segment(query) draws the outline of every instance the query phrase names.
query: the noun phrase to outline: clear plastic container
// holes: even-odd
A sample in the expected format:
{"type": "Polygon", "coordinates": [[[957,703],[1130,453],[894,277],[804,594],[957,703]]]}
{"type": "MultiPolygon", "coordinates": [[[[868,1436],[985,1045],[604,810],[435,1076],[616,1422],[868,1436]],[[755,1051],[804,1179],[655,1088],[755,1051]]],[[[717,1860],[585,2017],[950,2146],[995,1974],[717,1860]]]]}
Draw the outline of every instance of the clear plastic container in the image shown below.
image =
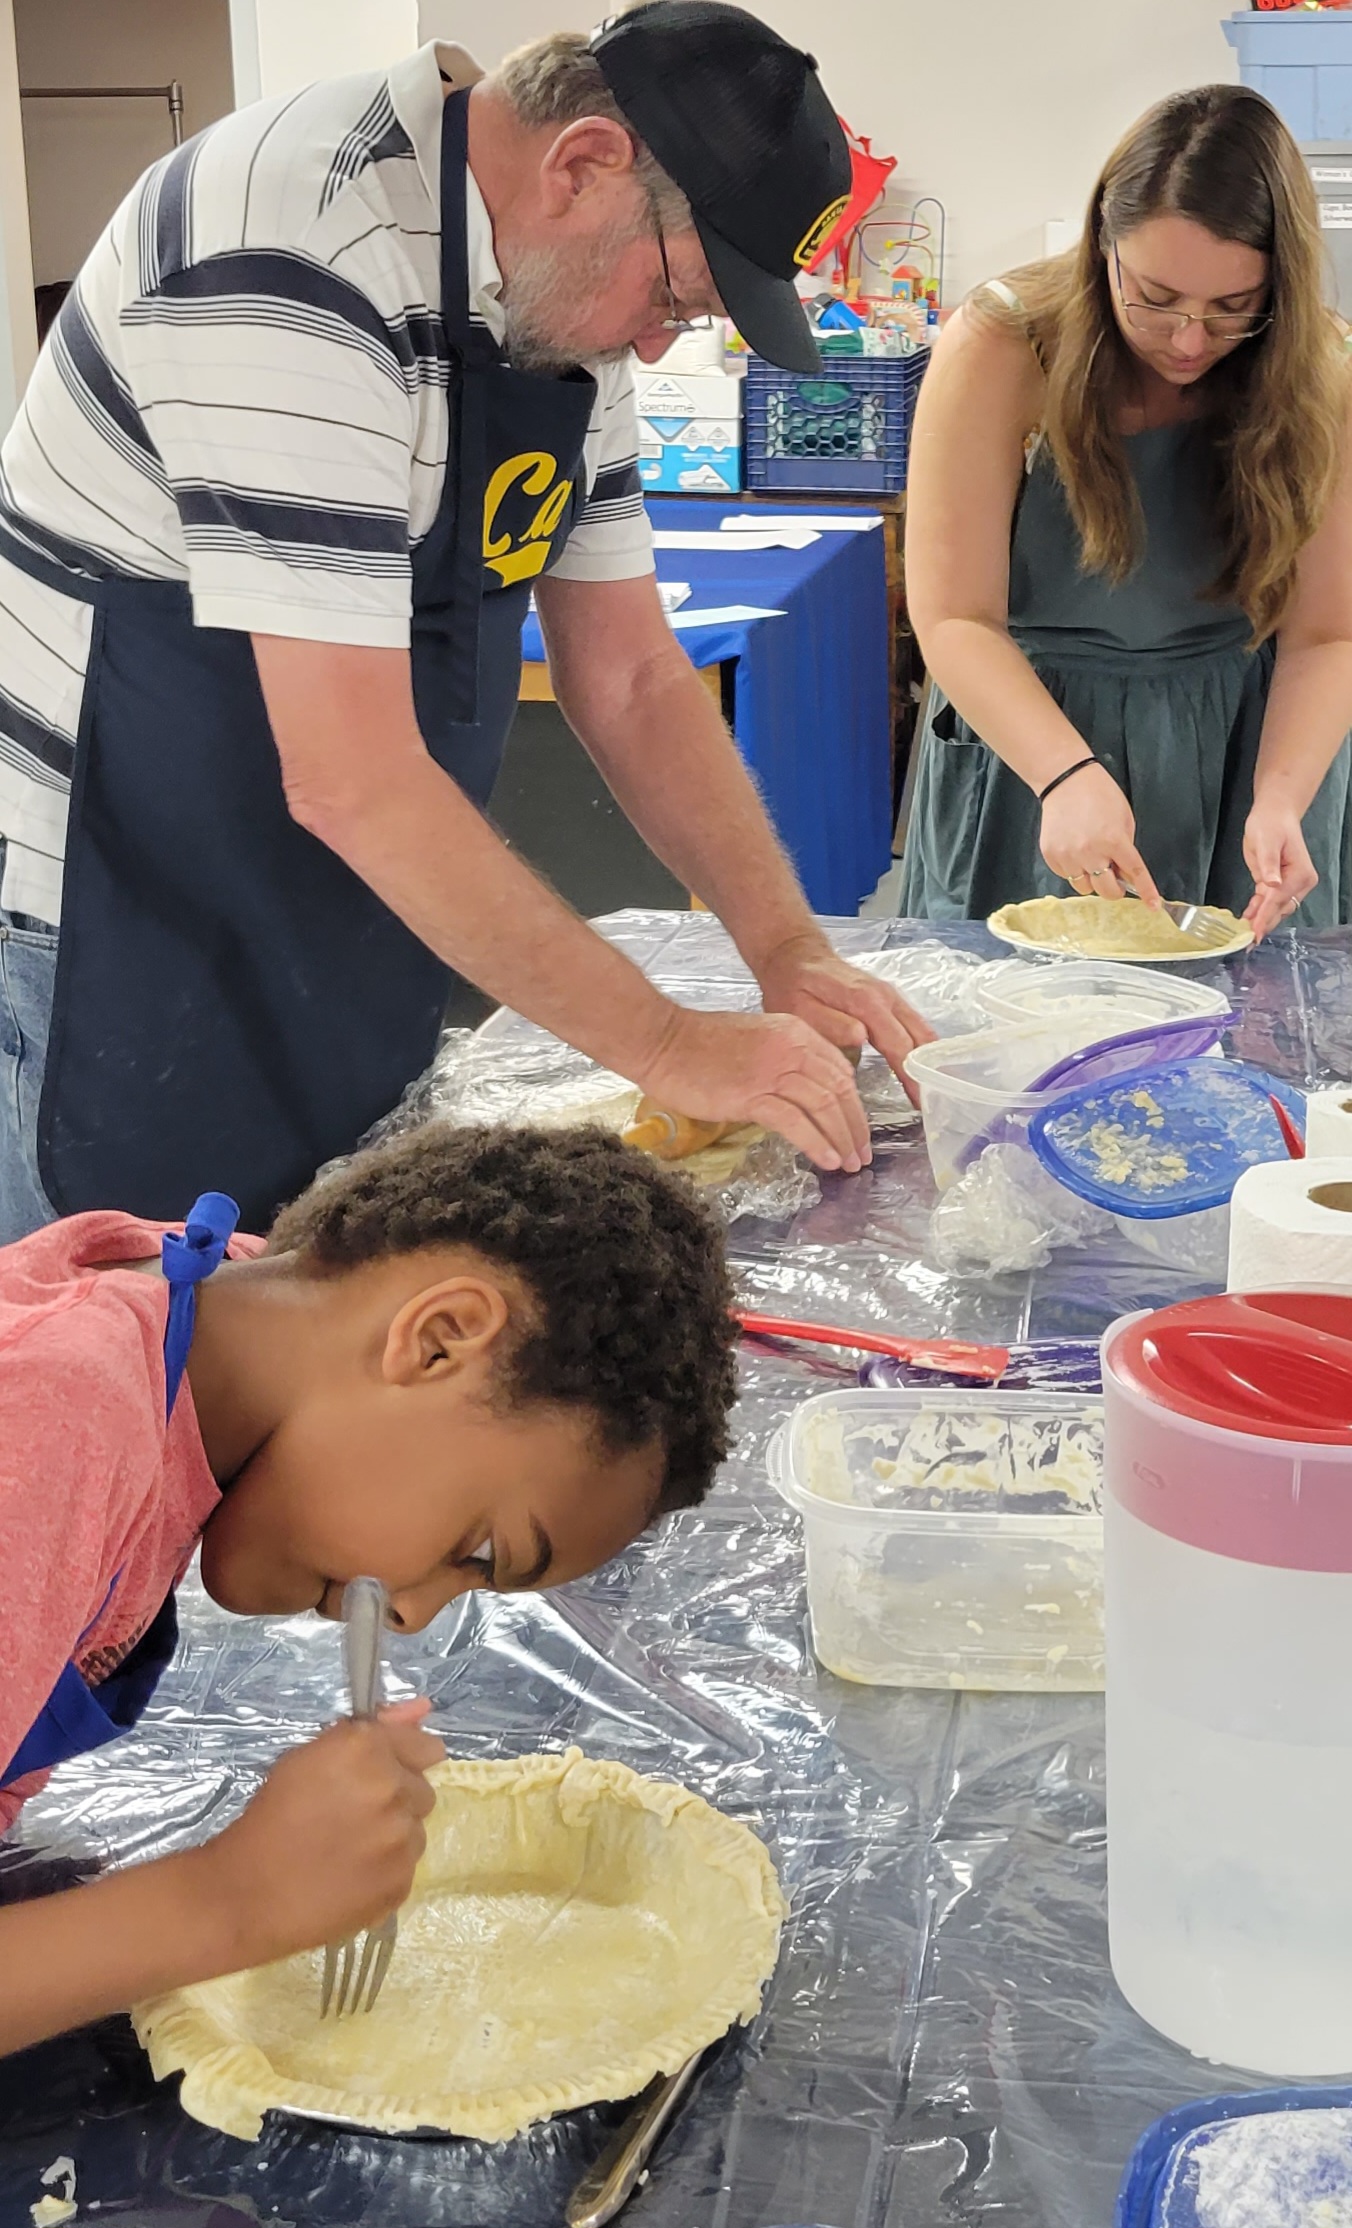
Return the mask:
{"type": "Polygon", "coordinates": [[[1095,1691],[1103,1684],[1101,1465],[1101,1403],[1079,1395],[862,1389],[821,1394],[802,1403],[772,1441],[766,1458],[772,1483],[804,1520],[809,1605],[814,1649],[826,1669],[853,1681],[909,1687],[1040,1692],[1095,1691]]]}
{"type": "Polygon", "coordinates": [[[1135,1247],[1163,1266],[1194,1275],[1200,1282],[1223,1286],[1227,1276],[1231,1211],[1229,1204],[1167,1218],[1151,1219],[1114,1215],[1117,1230],[1135,1247]]]}
{"type": "Polygon", "coordinates": [[[975,979],[976,994],[982,1006],[996,1020],[1011,1022],[1053,1019],[1087,998],[1119,999],[1152,1023],[1225,1012],[1230,1002],[1225,990],[1143,967],[1098,960],[1059,960],[1047,965],[1017,958],[990,962],[975,979]]]}
{"type": "Polygon", "coordinates": [[[1084,997],[1070,1003],[1058,1014],[1043,1021],[993,1025],[981,1031],[943,1039],[915,1048],[905,1061],[906,1074],[918,1085],[927,1147],[936,1184],[944,1190],[960,1176],[967,1147],[1002,1116],[1001,1142],[1019,1142],[1026,1134],[1028,1123],[1055,1096],[1030,1091],[1027,1087],[1059,1061],[1091,1044],[1147,1024],[1151,1017],[1116,997],[1084,997]]]}

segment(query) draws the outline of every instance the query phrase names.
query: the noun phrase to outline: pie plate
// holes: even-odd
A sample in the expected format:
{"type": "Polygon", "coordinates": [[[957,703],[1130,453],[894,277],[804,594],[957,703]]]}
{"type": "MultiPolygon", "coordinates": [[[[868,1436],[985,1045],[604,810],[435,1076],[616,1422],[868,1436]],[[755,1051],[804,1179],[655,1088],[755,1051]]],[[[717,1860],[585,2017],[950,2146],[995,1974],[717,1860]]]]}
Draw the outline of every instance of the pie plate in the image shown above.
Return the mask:
{"type": "Polygon", "coordinates": [[[1044,951],[1064,956],[1156,967],[1217,960],[1247,949],[1254,939],[1250,924],[1219,908],[1202,906],[1199,914],[1213,926],[1217,941],[1205,944],[1175,931],[1179,941],[1172,944],[1160,917],[1134,898],[1108,899],[1073,896],[1042,898],[1004,906],[990,916],[986,926],[999,941],[1023,949],[1044,951]],[[1162,942],[1151,947],[1156,935],[1162,942]]]}
{"type": "Polygon", "coordinates": [[[390,1970],[375,2009],[342,2019],[319,2019],[321,1950],[176,1991],[135,2006],[132,2020],[158,2079],[182,2070],[181,2104],[193,2117],[244,2140],[255,2140],[270,2109],[384,2133],[451,2134],[495,2143],[554,2113],[632,2096],[755,2013],[776,1960],[785,1904],[769,1853],[753,1833],[685,1789],[573,1751],[500,1762],[447,1762],[428,1775],[437,1799],[390,1970]]]}

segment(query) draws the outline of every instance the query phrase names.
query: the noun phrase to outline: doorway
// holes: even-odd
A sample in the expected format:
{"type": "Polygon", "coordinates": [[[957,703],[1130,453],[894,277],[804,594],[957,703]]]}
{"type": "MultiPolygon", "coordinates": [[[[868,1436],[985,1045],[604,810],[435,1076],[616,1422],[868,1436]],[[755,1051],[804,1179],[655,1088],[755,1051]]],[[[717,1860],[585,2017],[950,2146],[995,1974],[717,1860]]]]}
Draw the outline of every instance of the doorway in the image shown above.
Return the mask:
{"type": "Polygon", "coordinates": [[[38,342],[90,249],[128,191],[151,162],[234,107],[229,0],[12,0],[38,342]]]}

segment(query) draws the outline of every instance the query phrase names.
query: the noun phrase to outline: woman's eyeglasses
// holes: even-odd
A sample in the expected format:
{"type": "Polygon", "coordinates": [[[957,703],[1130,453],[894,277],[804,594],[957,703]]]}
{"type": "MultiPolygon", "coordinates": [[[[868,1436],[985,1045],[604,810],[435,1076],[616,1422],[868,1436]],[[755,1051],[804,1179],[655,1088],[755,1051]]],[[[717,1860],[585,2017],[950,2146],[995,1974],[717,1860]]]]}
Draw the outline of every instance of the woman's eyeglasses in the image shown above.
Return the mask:
{"type": "Polygon", "coordinates": [[[654,208],[653,219],[662,267],[662,283],[668,314],[660,320],[660,329],[675,334],[711,330],[714,320],[710,314],[687,316],[680,313],[672,282],[663,228],[654,208]]]}
{"type": "Polygon", "coordinates": [[[1119,296],[1125,318],[1135,331],[1159,337],[1174,337],[1193,323],[1200,324],[1211,339],[1237,341],[1253,337],[1272,323],[1271,314],[1233,313],[1186,313],[1166,307],[1128,299],[1125,294],[1123,271],[1118,250],[1113,248],[1119,296]]]}

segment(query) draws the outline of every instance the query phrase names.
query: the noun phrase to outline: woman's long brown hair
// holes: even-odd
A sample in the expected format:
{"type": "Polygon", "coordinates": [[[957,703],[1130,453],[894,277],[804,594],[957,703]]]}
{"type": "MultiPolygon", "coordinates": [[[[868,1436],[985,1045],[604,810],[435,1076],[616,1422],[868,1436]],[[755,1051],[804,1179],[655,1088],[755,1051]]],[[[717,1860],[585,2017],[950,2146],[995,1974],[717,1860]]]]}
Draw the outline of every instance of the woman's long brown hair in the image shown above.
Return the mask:
{"type": "Polygon", "coordinates": [[[1238,604],[1250,619],[1255,644],[1277,629],[1294,590],[1298,555],[1324,517],[1340,471],[1348,421],[1349,357],[1340,325],[1324,302],[1324,259],[1313,186],[1291,135],[1271,104],[1250,89],[1218,84],[1174,95],[1148,112],[1113,151],[1093,192],[1080,242],[1072,252],[1010,274],[1017,310],[986,288],[973,301],[979,316],[1027,328],[1047,372],[1044,432],[1081,539],[1083,564],[1120,584],[1142,556],[1143,520],[1117,419],[1135,360],[1117,326],[1106,261],[1116,244],[1145,222],[1168,213],[1188,217],[1222,240],[1248,246],[1270,257],[1269,324],[1257,337],[1239,344],[1204,376],[1215,468],[1215,528],[1221,553],[1212,598],[1238,604]]]}

